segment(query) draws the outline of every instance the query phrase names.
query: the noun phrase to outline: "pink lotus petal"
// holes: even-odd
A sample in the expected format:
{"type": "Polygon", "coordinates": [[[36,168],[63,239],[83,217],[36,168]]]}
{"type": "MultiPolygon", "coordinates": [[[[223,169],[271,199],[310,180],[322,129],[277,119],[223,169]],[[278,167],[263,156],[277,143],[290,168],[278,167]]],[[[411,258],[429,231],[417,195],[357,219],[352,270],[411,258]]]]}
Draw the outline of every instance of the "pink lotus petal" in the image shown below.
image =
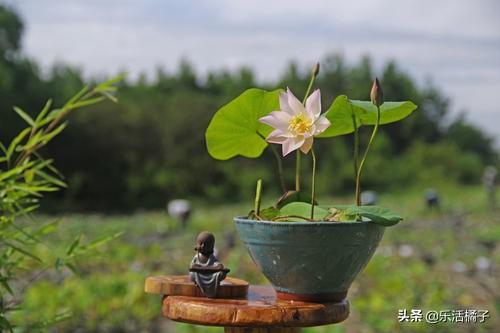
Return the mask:
{"type": "Polygon", "coordinates": [[[291,137],[291,134],[287,132],[284,132],[279,129],[277,129],[270,133],[266,139],[267,142],[271,143],[275,143],[280,144],[284,142],[286,140],[291,137]]]}
{"type": "Polygon", "coordinates": [[[288,103],[288,94],[284,92],[280,92],[279,98],[279,102],[281,111],[283,111],[293,116],[294,114],[293,110],[290,107],[288,103]]]}
{"type": "Polygon", "coordinates": [[[314,135],[315,127],[314,123],[311,128],[311,131],[309,132],[304,133],[302,136],[306,139],[310,137],[313,137],[314,135]]]}
{"type": "Polygon", "coordinates": [[[291,152],[301,147],[305,140],[303,137],[292,137],[294,138],[289,138],[285,141],[282,144],[282,151],[283,157],[287,155],[291,152]]]}
{"type": "Polygon", "coordinates": [[[291,117],[288,113],[281,111],[273,111],[268,115],[260,118],[259,121],[263,123],[273,127],[273,128],[282,130],[283,131],[287,131],[291,117]]]}
{"type": "Polygon", "coordinates": [[[307,98],[306,103],[306,111],[312,120],[313,119],[317,119],[321,113],[321,96],[320,91],[321,90],[317,89],[307,98]]]}
{"type": "Polygon", "coordinates": [[[314,135],[317,135],[323,132],[330,126],[331,126],[331,122],[324,116],[322,114],[315,123],[315,128],[314,135]]]}
{"type": "Polygon", "coordinates": [[[297,99],[289,88],[287,88],[288,102],[288,103],[290,107],[293,112],[293,115],[296,115],[301,113],[305,113],[305,111],[304,107],[301,102],[297,99]]]}
{"type": "Polygon", "coordinates": [[[301,151],[305,154],[307,154],[310,150],[312,146],[313,142],[313,138],[312,136],[310,137],[305,139],[304,143],[303,144],[300,148],[301,151]]]}

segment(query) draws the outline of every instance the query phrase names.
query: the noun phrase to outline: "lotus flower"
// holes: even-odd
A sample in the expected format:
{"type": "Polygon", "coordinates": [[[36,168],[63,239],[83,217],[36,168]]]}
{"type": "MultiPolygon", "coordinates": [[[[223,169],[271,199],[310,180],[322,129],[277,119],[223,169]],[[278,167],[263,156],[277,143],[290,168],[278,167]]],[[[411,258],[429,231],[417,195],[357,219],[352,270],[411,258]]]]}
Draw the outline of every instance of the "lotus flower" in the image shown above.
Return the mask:
{"type": "Polygon", "coordinates": [[[305,155],[309,152],[312,146],[314,137],[327,129],[331,124],[329,120],[323,115],[321,115],[321,98],[319,89],[315,90],[306,100],[305,106],[294,96],[290,89],[285,92],[280,93],[279,101],[280,105],[280,110],[271,112],[270,114],[259,119],[263,123],[271,126],[276,129],[268,135],[266,141],[270,143],[282,144],[282,155],[285,156],[295,150],[300,149],[305,155]]]}

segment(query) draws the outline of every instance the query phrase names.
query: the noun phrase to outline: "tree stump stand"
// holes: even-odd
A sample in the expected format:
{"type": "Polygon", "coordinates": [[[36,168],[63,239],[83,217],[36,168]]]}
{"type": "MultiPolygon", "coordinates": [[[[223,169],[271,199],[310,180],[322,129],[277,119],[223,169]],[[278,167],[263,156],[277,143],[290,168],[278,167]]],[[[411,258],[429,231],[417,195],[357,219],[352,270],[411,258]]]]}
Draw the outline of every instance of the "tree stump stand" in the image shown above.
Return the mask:
{"type": "Polygon", "coordinates": [[[349,314],[349,302],[345,300],[337,303],[314,303],[295,301],[278,300],[274,288],[266,286],[250,286],[245,281],[228,277],[221,286],[217,298],[200,297],[198,288],[190,281],[189,276],[165,276],[161,277],[151,277],[146,280],[145,289],[147,293],[163,294],[162,307],[162,315],[175,321],[199,325],[224,327],[224,333],[295,333],[300,332],[300,327],[310,327],[338,323],[346,319],[349,314]]]}

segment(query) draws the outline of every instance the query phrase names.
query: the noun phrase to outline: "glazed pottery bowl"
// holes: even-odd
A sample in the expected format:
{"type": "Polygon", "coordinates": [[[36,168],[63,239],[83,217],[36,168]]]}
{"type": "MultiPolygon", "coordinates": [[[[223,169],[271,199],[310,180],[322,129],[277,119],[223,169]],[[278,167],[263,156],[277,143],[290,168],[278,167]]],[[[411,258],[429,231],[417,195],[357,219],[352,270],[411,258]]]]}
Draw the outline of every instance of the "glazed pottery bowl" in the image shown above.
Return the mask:
{"type": "Polygon", "coordinates": [[[346,297],[348,289],[355,278],[367,264],[374,253],[383,235],[385,227],[371,222],[279,222],[250,220],[244,217],[235,217],[234,221],[240,238],[246,246],[254,262],[273,286],[279,298],[284,299],[319,302],[340,301],[346,297]]]}

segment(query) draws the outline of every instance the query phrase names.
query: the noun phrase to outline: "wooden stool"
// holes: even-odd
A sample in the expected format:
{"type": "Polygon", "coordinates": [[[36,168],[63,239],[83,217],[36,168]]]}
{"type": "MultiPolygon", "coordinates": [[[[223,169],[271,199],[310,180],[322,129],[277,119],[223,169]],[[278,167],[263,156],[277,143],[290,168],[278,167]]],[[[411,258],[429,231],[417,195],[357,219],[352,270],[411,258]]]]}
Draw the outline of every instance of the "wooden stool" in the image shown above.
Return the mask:
{"type": "MultiPolygon", "coordinates": [[[[272,332],[295,333],[300,331],[300,327],[307,327],[331,324],[341,322],[349,316],[349,304],[347,300],[337,303],[313,303],[294,301],[277,300],[274,288],[265,286],[247,286],[248,294],[245,298],[209,298],[194,296],[182,296],[178,293],[174,294],[163,293],[169,288],[164,289],[152,288],[152,282],[147,282],[157,278],[147,278],[146,283],[146,292],[164,294],[162,306],[162,312],[164,316],[172,320],[192,324],[212,326],[221,326],[225,328],[224,333],[263,333],[272,332]]],[[[227,278],[225,289],[235,288],[241,292],[243,280],[227,278]]],[[[183,285],[192,285],[196,289],[195,285],[191,283],[188,276],[181,277],[177,276],[176,281],[181,281],[183,285]]],[[[169,277],[161,277],[166,285],[169,277]]],[[[186,291],[189,287],[183,287],[186,291]]]]}

